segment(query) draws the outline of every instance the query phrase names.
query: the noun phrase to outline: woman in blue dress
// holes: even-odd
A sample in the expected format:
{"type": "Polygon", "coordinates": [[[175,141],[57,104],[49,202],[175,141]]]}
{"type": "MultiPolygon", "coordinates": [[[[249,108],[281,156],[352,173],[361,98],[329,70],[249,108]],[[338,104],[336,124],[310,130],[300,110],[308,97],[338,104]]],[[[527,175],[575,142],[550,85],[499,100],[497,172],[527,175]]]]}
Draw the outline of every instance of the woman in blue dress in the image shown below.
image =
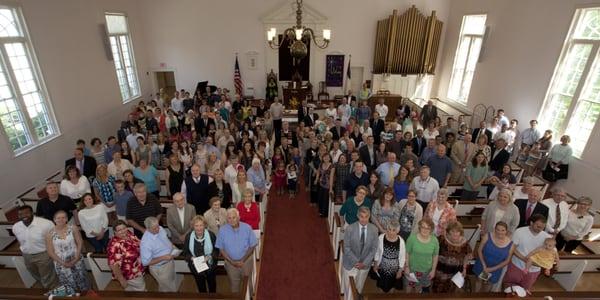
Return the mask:
{"type": "Polygon", "coordinates": [[[502,270],[510,261],[515,249],[514,245],[508,232],[508,225],[504,222],[500,221],[495,226],[494,233],[489,233],[483,236],[478,251],[478,257],[473,268],[473,272],[477,276],[476,287],[476,292],[489,292],[492,288],[501,278],[502,270]]]}

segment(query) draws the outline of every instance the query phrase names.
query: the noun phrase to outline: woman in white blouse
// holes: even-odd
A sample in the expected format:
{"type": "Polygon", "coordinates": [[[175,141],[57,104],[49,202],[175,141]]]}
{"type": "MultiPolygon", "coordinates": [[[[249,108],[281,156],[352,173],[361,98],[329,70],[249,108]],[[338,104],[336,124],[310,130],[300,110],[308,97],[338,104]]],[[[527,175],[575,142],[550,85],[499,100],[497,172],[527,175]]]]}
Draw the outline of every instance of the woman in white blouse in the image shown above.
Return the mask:
{"type": "Polygon", "coordinates": [[[593,216],[588,212],[592,204],[592,199],[584,196],[579,198],[576,205],[572,208],[569,213],[566,227],[556,236],[556,247],[558,251],[564,250],[565,252],[570,253],[580,245],[584,237],[590,232],[594,222],[593,216]]]}
{"type": "Polygon", "coordinates": [[[60,194],[67,196],[74,200],[77,203],[83,194],[91,192],[90,184],[86,176],[82,175],[79,170],[73,165],[69,165],[66,169],[64,178],[61,182],[60,187],[60,194]]]}
{"type": "Polygon", "coordinates": [[[435,124],[434,122],[430,122],[428,126],[423,132],[424,137],[428,140],[430,139],[434,139],[440,134],[438,130],[435,126],[435,124]]]}
{"type": "Polygon", "coordinates": [[[87,239],[94,247],[96,253],[100,253],[105,252],[108,242],[109,235],[107,230],[108,226],[108,219],[105,206],[98,201],[92,194],[87,193],[82,196],[82,201],[78,215],[82,230],[84,231],[87,239]]]}
{"type": "Polygon", "coordinates": [[[548,164],[545,169],[543,173],[543,178],[551,182],[555,182],[561,179],[567,179],[570,160],[573,152],[571,146],[569,145],[570,141],[570,136],[564,135],[560,139],[561,143],[553,146],[549,153],[548,160],[548,164]]]}
{"type": "Polygon", "coordinates": [[[254,194],[254,188],[252,182],[248,181],[246,171],[242,168],[240,168],[237,173],[237,179],[233,182],[231,186],[232,192],[232,201],[234,205],[242,201],[242,197],[245,190],[251,190],[254,194]]]}

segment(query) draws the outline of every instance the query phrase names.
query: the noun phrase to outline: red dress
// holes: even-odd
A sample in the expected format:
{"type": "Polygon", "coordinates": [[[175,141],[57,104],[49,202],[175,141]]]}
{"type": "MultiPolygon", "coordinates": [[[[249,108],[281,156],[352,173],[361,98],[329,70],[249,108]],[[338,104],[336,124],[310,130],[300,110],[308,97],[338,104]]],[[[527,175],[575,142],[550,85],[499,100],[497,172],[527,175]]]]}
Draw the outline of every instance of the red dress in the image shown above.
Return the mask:
{"type": "Polygon", "coordinates": [[[286,186],[287,176],[285,168],[284,170],[277,169],[274,174],[272,181],[272,183],[274,188],[280,188],[286,186]]]}
{"type": "Polygon", "coordinates": [[[260,218],[260,214],[258,206],[256,202],[252,202],[249,209],[246,208],[244,202],[240,202],[237,206],[239,213],[240,217],[240,221],[250,225],[253,230],[259,229],[260,218]]]}

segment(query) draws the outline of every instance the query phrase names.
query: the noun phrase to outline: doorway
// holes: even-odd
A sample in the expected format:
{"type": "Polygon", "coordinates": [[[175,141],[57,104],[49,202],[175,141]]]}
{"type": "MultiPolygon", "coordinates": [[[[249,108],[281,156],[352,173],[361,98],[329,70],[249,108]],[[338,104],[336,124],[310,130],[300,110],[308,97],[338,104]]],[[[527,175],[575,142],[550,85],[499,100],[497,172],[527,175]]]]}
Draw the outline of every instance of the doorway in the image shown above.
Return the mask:
{"type": "Polygon", "coordinates": [[[155,76],[157,92],[161,90],[166,94],[168,99],[173,96],[175,91],[177,90],[175,80],[175,76],[173,71],[155,71],[155,76]]]}

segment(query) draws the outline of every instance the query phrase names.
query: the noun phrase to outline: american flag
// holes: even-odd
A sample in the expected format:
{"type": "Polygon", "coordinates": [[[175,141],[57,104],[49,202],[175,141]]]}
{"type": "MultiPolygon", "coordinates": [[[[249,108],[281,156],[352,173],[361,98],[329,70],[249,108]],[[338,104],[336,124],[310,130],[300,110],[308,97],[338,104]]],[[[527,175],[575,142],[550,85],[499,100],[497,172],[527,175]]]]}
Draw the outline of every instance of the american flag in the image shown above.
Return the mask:
{"type": "Polygon", "coordinates": [[[243,92],[242,94],[243,89],[243,85],[240,72],[238,60],[237,55],[236,56],[235,64],[234,77],[234,82],[236,94],[243,96],[243,92]]]}

